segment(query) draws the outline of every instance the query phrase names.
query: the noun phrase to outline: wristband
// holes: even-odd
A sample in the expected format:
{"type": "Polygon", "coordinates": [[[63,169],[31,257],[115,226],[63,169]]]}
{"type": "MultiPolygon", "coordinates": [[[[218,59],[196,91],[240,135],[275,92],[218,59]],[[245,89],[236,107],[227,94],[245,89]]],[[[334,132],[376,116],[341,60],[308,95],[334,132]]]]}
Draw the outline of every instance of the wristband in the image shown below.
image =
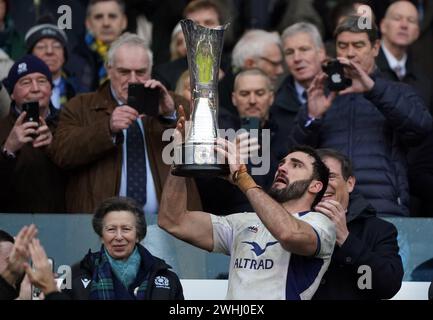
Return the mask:
{"type": "Polygon", "coordinates": [[[250,189],[254,188],[258,188],[261,189],[261,187],[255,183],[254,179],[248,174],[247,169],[245,165],[242,165],[239,170],[235,171],[232,176],[232,179],[234,183],[235,184],[239,187],[242,192],[245,193],[250,189]]]}

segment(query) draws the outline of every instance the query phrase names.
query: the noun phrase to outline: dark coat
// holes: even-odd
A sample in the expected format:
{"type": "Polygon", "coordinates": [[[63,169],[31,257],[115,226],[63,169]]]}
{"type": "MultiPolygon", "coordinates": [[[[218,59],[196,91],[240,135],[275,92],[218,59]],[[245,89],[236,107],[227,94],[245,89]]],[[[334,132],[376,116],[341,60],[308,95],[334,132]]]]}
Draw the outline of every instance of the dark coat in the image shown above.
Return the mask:
{"type": "Polygon", "coordinates": [[[12,286],[0,275],[0,301],[3,300],[12,300],[18,297],[19,293],[19,291],[17,290],[12,286]]]}
{"type": "MultiPolygon", "coordinates": [[[[55,162],[61,167],[70,170],[70,175],[66,192],[66,207],[68,212],[90,213],[105,199],[119,194],[121,178],[122,150],[123,139],[117,139],[117,143],[113,143],[113,139],[109,126],[110,116],[117,104],[111,94],[109,80],[95,92],[79,95],[69,101],[60,114],[59,125],[50,152],[55,162]]],[[[158,118],[146,116],[142,119],[145,133],[145,138],[148,157],[158,200],[160,200],[163,185],[171,167],[164,163],[162,157],[162,151],[168,142],[162,141],[162,134],[164,130],[174,125],[164,123],[158,118]]],[[[188,178],[187,183],[188,191],[188,207],[192,210],[199,210],[201,206],[195,186],[192,180],[188,178]]]]}
{"type": "Polygon", "coordinates": [[[65,68],[76,80],[76,84],[80,92],[91,92],[96,90],[99,86],[99,69],[105,63],[102,59],[97,53],[92,51],[83,40],[73,49],[67,62],[65,68]]]}
{"type": "Polygon", "coordinates": [[[280,87],[277,91],[275,97],[274,102],[270,110],[271,117],[275,120],[276,124],[278,127],[278,134],[282,137],[287,137],[285,142],[289,148],[290,144],[289,139],[294,123],[297,114],[299,110],[302,105],[297,96],[296,90],[294,84],[294,78],[290,75],[285,78],[280,87]]]}
{"type": "MultiPolygon", "coordinates": [[[[411,214],[418,216],[433,216],[433,205],[430,198],[430,191],[433,190],[433,131],[431,131],[418,147],[408,149],[408,173],[410,194],[415,197],[411,203],[411,214]]],[[[401,81],[413,87],[424,100],[429,109],[431,114],[433,114],[433,83],[413,59],[413,55],[409,54],[406,65],[407,72],[405,77],[401,81]]],[[[390,68],[386,57],[381,49],[377,58],[376,62],[383,75],[390,80],[396,81],[400,81],[393,70],[390,68]]]]}
{"type": "Polygon", "coordinates": [[[307,144],[314,147],[335,149],[346,155],[352,160],[354,168],[354,174],[357,178],[357,188],[376,209],[379,214],[405,216],[409,216],[409,198],[406,155],[408,146],[413,146],[419,144],[432,128],[432,118],[423,101],[409,85],[387,80],[376,73],[373,77],[375,81],[374,87],[368,92],[363,94],[350,94],[338,96],[323,117],[314,121],[309,125],[306,105],[301,107],[291,136],[294,144],[307,144]]]}
{"type": "MultiPolygon", "coordinates": [[[[2,182],[0,185],[0,196],[2,199],[0,206],[0,212],[19,213],[60,213],[65,211],[65,187],[66,179],[62,170],[52,162],[47,152],[47,148],[33,148],[31,144],[26,144],[18,151],[15,159],[10,159],[1,154],[0,157],[0,173],[2,182]]],[[[6,118],[0,120],[0,143],[3,146],[11,131],[16,121],[18,115],[13,104],[10,113],[6,118]]],[[[48,126],[54,135],[57,126],[58,112],[51,106],[50,115],[46,120],[48,126]]]]}
{"type": "Polygon", "coordinates": [[[323,277],[320,285],[313,298],[317,300],[341,300],[380,299],[390,299],[398,292],[401,286],[404,273],[397,240],[397,230],[394,225],[377,217],[374,209],[361,195],[351,195],[347,216],[348,237],[341,247],[336,245],[333,254],[328,270],[323,277]],[[361,276],[368,274],[364,271],[360,272],[359,266],[369,266],[371,270],[371,289],[359,289],[358,282],[361,276]]]}
{"type": "MultiPolygon", "coordinates": [[[[419,66],[413,59],[413,56],[409,54],[407,59],[406,66],[406,75],[401,81],[409,85],[423,98],[426,105],[432,114],[433,108],[433,84],[430,78],[419,66]]],[[[376,59],[376,65],[380,70],[382,75],[387,79],[394,81],[400,81],[394,71],[390,67],[387,60],[382,48],[382,46],[376,59]]]]}
{"type": "MultiPolygon", "coordinates": [[[[182,300],[184,299],[182,286],[178,277],[175,273],[169,270],[170,266],[160,259],[151,255],[149,251],[139,244],[138,249],[141,258],[141,262],[138,275],[142,273],[143,278],[147,278],[148,284],[145,294],[145,300],[182,300]],[[168,285],[160,286],[154,281],[159,275],[168,279],[168,285]]],[[[62,291],[73,300],[89,300],[92,279],[95,267],[94,262],[94,257],[100,256],[100,252],[93,253],[89,252],[80,263],[72,266],[72,289],[62,291]]],[[[116,293],[116,299],[124,299],[131,300],[135,299],[134,294],[123,286],[113,273],[113,283],[116,293]]]]}

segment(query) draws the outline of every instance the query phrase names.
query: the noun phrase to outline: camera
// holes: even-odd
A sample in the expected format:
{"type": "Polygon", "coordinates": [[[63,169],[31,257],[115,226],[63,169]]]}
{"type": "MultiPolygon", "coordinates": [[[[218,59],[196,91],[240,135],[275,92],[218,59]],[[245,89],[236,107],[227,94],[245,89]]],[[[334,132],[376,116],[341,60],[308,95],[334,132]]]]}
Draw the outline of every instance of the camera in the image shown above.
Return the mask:
{"type": "Polygon", "coordinates": [[[33,102],[28,102],[23,104],[22,106],[22,110],[26,112],[25,122],[35,122],[39,123],[39,102],[37,101],[33,102]]]}
{"type": "Polygon", "coordinates": [[[344,65],[336,59],[331,59],[326,65],[322,66],[323,71],[327,74],[328,78],[327,79],[327,88],[331,91],[340,91],[346,89],[352,85],[352,81],[350,78],[346,78],[344,74],[344,65]]]}
{"type": "Polygon", "coordinates": [[[127,104],[137,110],[138,114],[145,114],[149,116],[158,116],[159,112],[159,88],[147,88],[141,83],[130,83],[128,86],[128,99],[127,104]]]}

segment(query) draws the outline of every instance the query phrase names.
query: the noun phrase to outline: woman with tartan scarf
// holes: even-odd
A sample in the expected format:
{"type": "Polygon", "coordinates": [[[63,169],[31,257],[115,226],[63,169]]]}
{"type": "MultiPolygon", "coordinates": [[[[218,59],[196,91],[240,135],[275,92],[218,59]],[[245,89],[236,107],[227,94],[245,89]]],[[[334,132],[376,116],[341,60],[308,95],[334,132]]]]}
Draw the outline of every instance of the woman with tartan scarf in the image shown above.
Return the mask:
{"type": "Polygon", "coordinates": [[[93,229],[101,239],[102,243],[100,251],[95,253],[89,252],[81,262],[72,268],[72,288],[62,291],[75,300],[183,300],[183,290],[179,279],[175,273],[169,270],[170,266],[160,259],[154,256],[139,243],[146,235],[146,223],[143,209],[133,199],[124,197],[115,197],[104,200],[96,211],[92,221],[93,229]]]}

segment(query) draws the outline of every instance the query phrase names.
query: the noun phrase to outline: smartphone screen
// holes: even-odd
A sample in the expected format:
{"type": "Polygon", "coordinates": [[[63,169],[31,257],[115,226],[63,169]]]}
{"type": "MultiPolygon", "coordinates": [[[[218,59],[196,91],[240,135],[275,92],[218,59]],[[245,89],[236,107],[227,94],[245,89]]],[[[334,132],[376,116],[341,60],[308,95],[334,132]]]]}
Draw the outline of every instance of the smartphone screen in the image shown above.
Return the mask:
{"type": "Polygon", "coordinates": [[[158,116],[159,112],[159,89],[155,89],[147,88],[141,83],[130,83],[128,86],[128,100],[127,104],[132,107],[136,109],[140,114],[144,114],[150,116],[158,116]]]}
{"type": "Polygon", "coordinates": [[[23,104],[22,106],[22,110],[26,112],[25,122],[35,122],[39,123],[39,102],[37,101],[35,102],[28,102],[23,104]]]}
{"type": "Polygon", "coordinates": [[[241,128],[245,129],[249,131],[252,129],[256,129],[259,130],[260,128],[260,118],[254,117],[244,117],[242,118],[241,119],[241,128]]]}

